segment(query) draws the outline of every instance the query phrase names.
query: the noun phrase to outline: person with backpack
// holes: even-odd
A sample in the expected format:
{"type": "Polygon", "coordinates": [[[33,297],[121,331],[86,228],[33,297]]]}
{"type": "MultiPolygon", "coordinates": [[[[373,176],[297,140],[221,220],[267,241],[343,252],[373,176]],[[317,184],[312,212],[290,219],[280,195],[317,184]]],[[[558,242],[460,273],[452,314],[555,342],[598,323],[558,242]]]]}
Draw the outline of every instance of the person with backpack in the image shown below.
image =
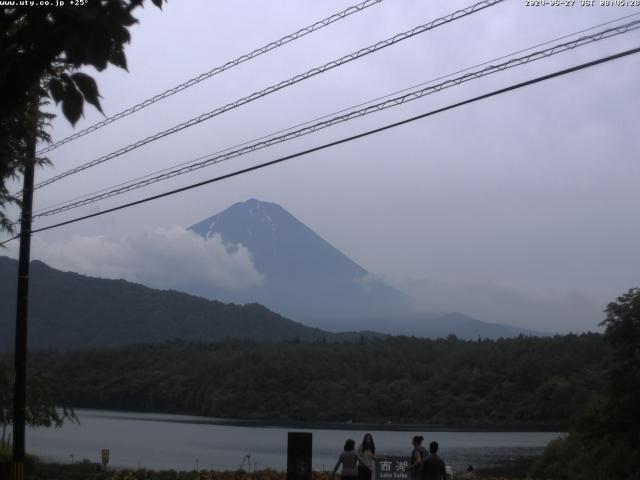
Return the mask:
{"type": "Polygon", "coordinates": [[[432,441],[429,446],[429,455],[423,458],[421,466],[422,480],[446,480],[447,478],[446,465],[442,458],[437,454],[439,447],[438,442],[432,441]]]}

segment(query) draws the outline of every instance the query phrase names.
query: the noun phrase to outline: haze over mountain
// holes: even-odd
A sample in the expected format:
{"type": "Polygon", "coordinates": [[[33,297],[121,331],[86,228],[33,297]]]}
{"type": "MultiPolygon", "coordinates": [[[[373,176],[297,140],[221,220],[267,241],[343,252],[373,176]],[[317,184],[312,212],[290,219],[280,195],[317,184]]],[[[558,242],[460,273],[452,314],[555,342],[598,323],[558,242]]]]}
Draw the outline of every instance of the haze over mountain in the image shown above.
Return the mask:
{"type": "MultiPolygon", "coordinates": [[[[171,290],[159,290],[123,280],[102,279],[54,269],[39,261],[32,261],[31,268],[29,319],[29,348],[72,349],[76,348],[127,345],[141,343],[160,343],[175,339],[209,342],[232,338],[261,342],[302,341],[324,340],[329,342],[358,341],[363,337],[380,337],[384,335],[369,330],[374,327],[388,333],[433,337],[445,337],[452,334],[464,339],[509,337],[528,332],[505,326],[490,324],[457,314],[434,317],[416,317],[404,320],[401,324],[385,319],[359,323],[349,322],[360,331],[334,333],[290,320],[258,304],[236,305],[214,301],[171,290]]],[[[0,351],[8,351],[13,347],[15,316],[17,261],[6,257],[0,257],[0,351]]],[[[340,330],[341,323],[335,323],[336,330],[340,330]]]]}
{"type": "Polygon", "coordinates": [[[227,289],[208,285],[190,286],[190,292],[205,297],[240,303],[255,301],[306,324],[332,331],[372,331],[395,335],[412,335],[428,337],[443,337],[453,333],[462,338],[495,338],[538,333],[530,330],[486,322],[455,312],[442,314],[416,313],[404,293],[386,284],[349,258],[277,204],[251,199],[233,206],[188,228],[205,239],[219,239],[231,248],[244,248],[250,254],[253,265],[264,281],[245,289],[227,289]]]}
{"type": "MultiPolygon", "coordinates": [[[[177,226],[166,229],[157,229],[116,241],[101,237],[92,239],[72,238],[69,244],[36,249],[53,252],[52,259],[72,259],[67,269],[114,279],[126,279],[134,282],[108,280],[61,272],[37,261],[33,263],[31,306],[34,345],[45,346],[115,345],[164,341],[175,338],[210,341],[231,337],[255,340],[354,340],[363,335],[408,335],[436,338],[452,334],[464,339],[509,337],[537,332],[483,321],[455,312],[437,314],[412,311],[410,302],[404,294],[374,277],[278,205],[251,199],[232,206],[221,213],[195,224],[188,230],[177,226]],[[227,305],[223,301],[250,305],[227,305]]],[[[3,257],[0,267],[2,334],[11,337],[14,319],[16,262],[3,257]]]]}

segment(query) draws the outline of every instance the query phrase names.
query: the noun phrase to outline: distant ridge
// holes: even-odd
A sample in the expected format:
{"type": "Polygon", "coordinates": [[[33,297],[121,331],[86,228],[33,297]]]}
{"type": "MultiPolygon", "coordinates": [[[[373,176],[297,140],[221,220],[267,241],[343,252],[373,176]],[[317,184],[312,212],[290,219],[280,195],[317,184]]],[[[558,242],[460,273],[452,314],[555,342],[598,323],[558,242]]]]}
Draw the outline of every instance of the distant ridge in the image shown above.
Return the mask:
{"type": "MultiPolygon", "coordinates": [[[[407,315],[401,315],[389,317],[375,317],[363,319],[350,319],[349,324],[351,329],[359,331],[370,330],[390,335],[401,335],[431,338],[444,338],[454,334],[458,339],[473,340],[479,338],[488,339],[509,338],[521,335],[534,336],[549,336],[545,333],[501,324],[485,322],[458,312],[451,313],[443,314],[418,313],[407,315]]],[[[318,319],[314,321],[310,321],[309,324],[331,331],[339,330],[345,322],[338,320],[318,319]]]]}
{"type": "MultiPolygon", "coordinates": [[[[391,317],[347,322],[336,321],[325,328],[341,332],[334,333],[325,329],[310,327],[283,317],[258,304],[237,305],[208,300],[180,292],[154,289],[122,280],[102,279],[56,270],[39,261],[32,261],[31,266],[29,341],[30,348],[69,349],[102,346],[117,346],[141,343],[159,343],[176,339],[208,342],[234,338],[259,342],[300,341],[358,342],[364,338],[383,337],[387,334],[432,337],[445,337],[452,333],[462,339],[509,337],[533,333],[501,325],[488,324],[460,314],[451,314],[434,318],[395,319],[391,317]]],[[[13,348],[16,290],[17,261],[6,257],[0,258],[0,352],[13,348]]]]}
{"type": "MultiPolygon", "coordinates": [[[[395,319],[391,317],[344,322],[339,320],[325,329],[310,327],[283,317],[256,303],[244,305],[227,304],[169,290],[157,290],[123,280],[102,279],[54,269],[39,261],[31,261],[31,271],[29,341],[30,348],[70,349],[103,346],[117,346],[141,343],[160,343],[175,339],[209,342],[232,338],[261,342],[302,341],[356,342],[373,337],[383,337],[389,334],[431,337],[444,337],[453,334],[462,339],[510,337],[529,332],[502,325],[488,324],[460,314],[450,314],[433,318],[418,317],[395,319]]],[[[0,257],[0,352],[13,348],[16,291],[17,261],[6,257],[0,257]]]]}
{"type": "MultiPolygon", "coordinates": [[[[433,314],[412,312],[405,295],[374,277],[278,205],[251,199],[231,207],[190,227],[193,232],[205,238],[219,235],[230,248],[241,243],[251,254],[254,266],[264,277],[263,285],[239,291],[226,290],[207,284],[191,285],[188,293],[158,290],[122,280],[107,280],[54,269],[39,261],[32,261],[32,274],[30,316],[30,345],[34,347],[73,348],[88,346],[116,346],[135,343],[152,343],[175,339],[211,342],[229,337],[254,341],[359,341],[363,338],[400,335],[434,338],[454,335],[461,339],[513,337],[521,334],[536,335],[540,333],[503,325],[488,323],[459,313],[433,314]]],[[[0,256],[0,339],[11,339],[14,331],[17,261],[0,256]]],[[[12,348],[11,340],[0,343],[0,350],[12,348]]]]}
{"type": "MultiPolygon", "coordinates": [[[[258,304],[238,305],[221,303],[174,291],[157,290],[122,280],[107,280],[56,270],[39,261],[32,261],[31,276],[29,318],[29,348],[77,348],[93,346],[115,346],[139,343],[153,343],[176,339],[211,342],[229,337],[257,341],[321,340],[338,340],[340,336],[287,319],[258,304]]],[[[0,350],[13,348],[17,268],[17,261],[6,257],[0,258],[0,350]]]]}

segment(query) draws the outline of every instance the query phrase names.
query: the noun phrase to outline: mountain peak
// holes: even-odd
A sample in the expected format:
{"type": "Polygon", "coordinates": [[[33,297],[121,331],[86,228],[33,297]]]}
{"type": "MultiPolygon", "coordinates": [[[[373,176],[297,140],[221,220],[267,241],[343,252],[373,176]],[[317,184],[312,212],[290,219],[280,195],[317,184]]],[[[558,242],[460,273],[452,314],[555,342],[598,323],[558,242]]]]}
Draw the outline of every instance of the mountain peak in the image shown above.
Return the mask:
{"type": "Polygon", "coordinates": [[[239,202],[231,206],[227,211],[234,209],[242,209],[246,210],[250,214],[257,212],[262,212],[272,210],[274,209],[285,210],[277,204],[269,202],[261,201],[254,198],[250,198],[244,202],[239,202]]]}
{"type": "Polygon", "coordinates": [[[225,230],[224,240],[230,243],[244,243],[236,240],[241,237],[254,234],[254,230],[261,224],[271,229],[272,233],[277,229],[271,215],[275,214],[283,218],[288,216],[294,219],[288,212],[275,203],[265,202],[253,198],[243,202],[237,202],[225,210],[188,228],[201,236],[208,238],[216,234],[222,234],[221,230],[225,230]],[[229,223],[235,223],[233,236],[229,230],[229,223]],[[221,222],[225,228],[220,228],[221,222]],[[237,230],[245,230],[242,232],[237,230]],[[235,239],[231,237],[239,237],[235,239]]]}
{"type": "Polygon", "coordinates": [[[235,205],[245,205],[246,207],[253,208],[270,207],[283,208],[276,204],[271,202],[261,201],[257,199],[253,198],[250,198],[252,199],[249,199],[244,202],[239,202],[235,205]]]}

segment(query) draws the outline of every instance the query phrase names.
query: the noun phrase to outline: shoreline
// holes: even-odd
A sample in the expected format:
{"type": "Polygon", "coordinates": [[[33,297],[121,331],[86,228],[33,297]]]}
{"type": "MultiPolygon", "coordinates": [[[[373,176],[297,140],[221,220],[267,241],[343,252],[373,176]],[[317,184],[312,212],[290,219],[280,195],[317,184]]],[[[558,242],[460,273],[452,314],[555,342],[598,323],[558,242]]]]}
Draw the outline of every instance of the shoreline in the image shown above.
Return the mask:
{"type": "Polygon", "coordinates": [[[405,423],[345,422],[327,421],[277,420],[259,419],[233,419],[169,413],[127,411],[83,408],[74,409],[77,414],[89,417],[147,421],[159,421],[177,423],[246,427],[281,428],[323,430],[392,431],[423,432],[498,432],[502,433],[513,432],[527,432],[564,433],[568,428],[556,425],[532,425],[480,426],[439,425],[433,424],[405,423]]]}

